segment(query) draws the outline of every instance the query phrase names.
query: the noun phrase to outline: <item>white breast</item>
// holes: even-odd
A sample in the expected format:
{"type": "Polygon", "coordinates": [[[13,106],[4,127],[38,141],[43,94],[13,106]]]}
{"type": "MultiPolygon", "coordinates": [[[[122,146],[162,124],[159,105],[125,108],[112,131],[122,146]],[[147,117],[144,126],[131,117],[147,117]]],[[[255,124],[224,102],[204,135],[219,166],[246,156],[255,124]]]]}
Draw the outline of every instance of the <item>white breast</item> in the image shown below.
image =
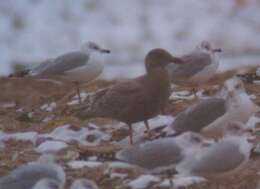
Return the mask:
{"type": "Polygon", "coordinates": [[[189,79],[192,82],[194,82],[198,84],[204,83],[206,82],[214,76],[216,72],[219,65],[219,59],[217,55],[213,54],[212,53],[211,58],[212,63],[196,74],[189,79]]]}
{"type": "Polygon", "coordinates": [[[101,63],[96,62],[94,63],[88,63],[85,65],[71,70],[66,72],[65,75],[66,75],[66,79],[68,79],[72,81],[84,82],[88,82],[97,78],[103,71],[104,65],[101,63]]]}
{"type": "Polygon", "coordinates": [[[222,116],[206,127],[202,130],[203,133],[209,136],[220,135],[222,135],[225,128],[229,122],[234,121],[239,122],[246,123],[249,119],[256,111],[256,105],[251,101],[249,97],[246,93],[241,93],[243,94],[237,94],[237,95],[234,100],[229,106],[226,113],[222,116]]]}

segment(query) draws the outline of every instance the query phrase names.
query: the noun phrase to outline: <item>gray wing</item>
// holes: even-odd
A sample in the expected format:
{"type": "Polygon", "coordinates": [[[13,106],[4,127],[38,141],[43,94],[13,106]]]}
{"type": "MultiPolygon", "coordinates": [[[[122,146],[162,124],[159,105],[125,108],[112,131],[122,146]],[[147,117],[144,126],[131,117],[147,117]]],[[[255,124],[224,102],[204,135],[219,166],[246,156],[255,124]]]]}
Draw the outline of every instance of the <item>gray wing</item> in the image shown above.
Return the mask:
{"type": "Polygon", "coordinates": [[[171,78],[174,83],[175,79],[176,81],[186,79],[191,77],[200,71],[204,69],[207,65],[211,64],[211,59],[209,54],[201,52],[193,52],[193,53],[186,55],[180,58],[184,61],[184,64],[176,65],[177,64],[172,64],[168,65],[168,70],[170,74],[171,78]]]}
{"type": "Polygon", "coordinates": [[[47,59],[47,60],[41,63],[37,66],[31,70],[30,70],[29,74],[32,76],[36,75],[43,72],[45,70],[49,68],[47,67],[50,67],[53,63],[53,59],[47,59]]]}
{"type": "Polygon", "coordinates": [[[221,116],[225,114],[226,110],[226,103],[224,99],[218,98],[211,98],[200,101],[198,104],[194,105],[178,115],[175,120],[171,125],[172,129],[173,128],[177,135],[187,131],[200,132],[200,130],[208,125],[217,119],[221,116]]]}
{"type": "Polygon", "coordinates": [[[192,163],[191,172],[194,173],[206,174],[209,173],[215,173],[229,171],[236,168],[237,167],[242,163],[245,158],[243,154],[239,151],[239,146],[236,144],[229,142],[226,141],[221,143],[212,146],[207,149],[206,152],[201,152],[204,153],[199,160],[195,161],[192,163]]]}
{"type": "Polygon", "coordinates": [[[37,76],[51,75],[55,75],[64,74],[64,72],[71,70],[84,65],[86,64],[89,58],[90,57],[86,54],[78,51],[74,52],[71,52],[60,56],[53,60],[48,60],[44,62],[34,69],[32,72],[35,71],[37,76]]]}
{"type": "Polygon", "coordinates": [[[57,180],[59,180],[57,172],[52,169],[46,165],[38,164],[32,164],[28,165],[25,165],[20,167],[15,170],[9,175],[0,179],[0,189],[29,189],[33,187],[37,182],[38,181],[43,178],[51,178],[57,180]]]}
{"type": "Polygon", "coordinates": [[[145,143],[146,144],[141,144],[124,149],[117,153],[117,159],[133,164],[134,164],[146,169],[153,169],[161,167],[169,166],[178,162],[182,159],[182,155],[181,150],[174,140],[171,138],[167,139],[158,139],[154,141],[145,143]]]}

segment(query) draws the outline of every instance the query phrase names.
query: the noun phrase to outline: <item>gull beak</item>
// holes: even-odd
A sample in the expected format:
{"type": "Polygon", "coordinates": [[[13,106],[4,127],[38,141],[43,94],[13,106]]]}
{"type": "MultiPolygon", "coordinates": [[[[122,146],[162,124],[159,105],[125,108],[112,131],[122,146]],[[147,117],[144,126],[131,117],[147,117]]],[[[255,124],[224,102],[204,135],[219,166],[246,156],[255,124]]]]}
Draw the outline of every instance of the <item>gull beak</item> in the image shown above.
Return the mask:
{"type": "Polygon", "coordinates": [[[215,48],[217,49],[212,49],[212,52],[217,52],[218,53],[222,52],[222,49],[220,48],[215,48]]]}
{"type": "Polygon", "coordinates": [[[179,64],[183,64],[184,62],[181,58],[173,57],[172,55],[171,61],[168,63],[179,64]]]}
{"type": "Polygon", "coordinates": [[[106,54],[110,53],[110,50],[106,49],[100,49],[101,54],[102,53],[106,53],[106,54]]]}

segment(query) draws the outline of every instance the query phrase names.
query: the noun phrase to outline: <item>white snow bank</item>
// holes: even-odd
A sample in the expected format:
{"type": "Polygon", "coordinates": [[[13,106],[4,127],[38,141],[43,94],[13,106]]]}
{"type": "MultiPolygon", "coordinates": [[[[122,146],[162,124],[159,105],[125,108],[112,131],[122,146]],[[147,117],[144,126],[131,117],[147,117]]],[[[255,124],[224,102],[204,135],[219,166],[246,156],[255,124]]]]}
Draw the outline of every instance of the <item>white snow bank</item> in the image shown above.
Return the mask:
{"type": "Polygon", "coordinates": [[[159,182],[161,179],[159,177],[151,175],[142,175],[140,176],[134,180],[128,183],[128,186],[133,189],[142,189],[148,187],[150,184],[159,182]]]}
{"type": "Polygon", "coordinates": [[[92,161],[91,161],[75,160],[74,161],[70,161],[68,162],[68,166],[72,168],[73,169],[78,169],[86,167],[93,168],[100,167],[98,166],[102,165],[102,162],[92,161]]]}
{"type": "MultiPolygon", "coordinates": [[[[175,175],[173,179],[172,179],[174,187],[176,188],[183,187],[187,187],[193,184],[196,184],[201,182],[205,182],[206,180],[205,178],[196,176],[189,176],[175,175]]],[[[169,179],[168,179],[164,181],[158,186],[165,187],[169,187],[171,186],[170,183],[169,179]]]]}
{"type": "Polygon", "coordinates": [[[76,141],[83,145],[95,146],[96,145],[103,141],[107,141],[110,140],[111,136],[99,130],[95,129],[91,129],[83,127],[78,130],[74,130],[70,128],[70,125],[63,125],[65,126],[60,126],[56,128],[50,133],[41,135],[42,137],[51,138],[54,140],[67,141],[65,142],[76,141]]]}
{"type": "Polygon", "coordinates": [[[66,143],[59,141],[46,141],[42,143],[36,148],[36,150],[37,152],[42,153],[50,153],[57,152],[67,147],[68,145],[66,143]]]}

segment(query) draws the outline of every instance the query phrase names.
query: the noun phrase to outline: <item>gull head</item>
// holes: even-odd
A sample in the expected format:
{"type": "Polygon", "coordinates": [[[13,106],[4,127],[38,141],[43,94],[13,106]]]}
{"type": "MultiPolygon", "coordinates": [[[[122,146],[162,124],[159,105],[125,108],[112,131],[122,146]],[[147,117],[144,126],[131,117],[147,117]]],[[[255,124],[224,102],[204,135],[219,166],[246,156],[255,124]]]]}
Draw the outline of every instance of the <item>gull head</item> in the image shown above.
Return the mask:
{"type": "Polygon", "coordinates": [[[35,184],[36,185],[32,188],[35,189],[60,189],[62,188],[62,184],[56,180],[55,179],[45,178],[40,180],[35,184]]]}
{"type": "Polygon", "coordinates": [[[89,42],[83,43],[83,45],[81,47],[81,51],[84,52],[89,53],[96,52],[103,53],[101,54],[105,53],[108,54],[106,53],[110,53],[110,50],[100,47],[97,43],[90,41],[89,42]]]}
{"type": "Polygon", "coordinates": [[[74,181],[70,188],[71,189],[98,189],[98,187],[95,182],[88,179],[82,178],[80,179],[76,179],[78,180],[74,181]]]}
{"type": "Polygon", "coordinates": [[[236,94],[240,94],[245,93],[245,90],[243,82],[237,77],[233,77],[233,78],[227,80],[224,84],[222,89],[221,94],[224,97],[231,97],[231,98],[235,96],[236,94]]]}
{"type": "Polygon", "coordinates": [[[205,52],[216,53],[221,52],[223,51],[219,48],[212,48],[212,46],[209,41],[204,40],[204,42],[203,40],[199,46],[198,45],[198,49],[199,49],[205,52]]]}

